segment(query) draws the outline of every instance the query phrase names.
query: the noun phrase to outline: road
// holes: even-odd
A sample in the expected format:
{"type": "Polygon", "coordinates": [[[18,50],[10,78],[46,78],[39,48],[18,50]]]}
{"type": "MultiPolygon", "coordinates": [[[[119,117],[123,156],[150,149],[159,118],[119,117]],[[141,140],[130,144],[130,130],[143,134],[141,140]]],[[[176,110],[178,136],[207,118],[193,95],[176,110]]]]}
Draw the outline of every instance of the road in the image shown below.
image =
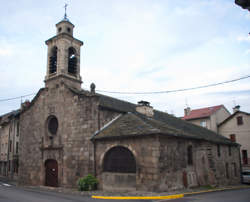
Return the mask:
{"type": "Polygon", "coordinates": [[[77,195],[72,195],[53,192],[36,189],[30,189],[19,187],[13,186],[6,183],[0,182],[0,202],[225,202],[250,202],[250,189],[233,190],[227,191],[209,193],[205,194],[195,195],[190,196],[179,199],[171,200],[162,200],[158,201],[154,200],[109,200],[93,199],[89,197],[77,195]]]}
{"type": "Polygon", "coordinates": [[[167,202],[250,202],[250,189],[240,189],[236,190],[231,190],[216,192],[207,193],[203,194],[193,195],[179,199],[173,200],[167,200],[167,202]]]}

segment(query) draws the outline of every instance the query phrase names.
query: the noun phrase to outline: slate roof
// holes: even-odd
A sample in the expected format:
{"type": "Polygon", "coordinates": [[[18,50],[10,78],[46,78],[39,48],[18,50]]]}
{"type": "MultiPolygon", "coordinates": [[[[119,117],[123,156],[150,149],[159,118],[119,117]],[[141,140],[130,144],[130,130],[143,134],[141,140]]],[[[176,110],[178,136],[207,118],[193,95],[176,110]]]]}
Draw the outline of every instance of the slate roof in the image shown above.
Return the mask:
{"type": "Polygon", "coordinates": [[[17,110],[11,111],[11,112],[4,114],[0,116],[0,125],[3,124],[8,123],[10,119],[12,116],[16,116],[20,114],[20,110],[19,109],[17,110]]]}
{"type": "Polygon", "coordinates": [[[225,106],[222,105],[217,105],[219,106],[215,106],[204,108],[192,110],[191,109],[190,113],[182,118],[184,120],[189,120],[194,119],[205,118],[210,116],[215,112],[221,108],[225,106]]]}
{"type": "Polygon", "coordinates": [[[128,113],[121,115],[114,120],[109,124],[96,133],[92,138],[92,140],[97,140],[115,138],[140,137],[144,137],[148,135],[152,135],[157,134],[161,135],[178,137],[183,138],[201,140],[205,140],[211,142],[223,144],[238,145],[233,143],[227,138],[202,127],[191,124],[167,114],[160,114],[163,112],[155,111],[155,115],[151,118],[138,113],[128,113]],[[161,121],[156,119],[162,119],[161,121]]]}
{"type": "MultiPolygon", "coordinates": [[[[97,140],[101,139],[119,137],[119,138],[150,135],[156,134],[165,135],[186,138],[204,140],[217,143],[225,144],[238,145],[237,143],[232,143],[229,139],[217,134],[214,132],[205,128],[189,123],[181,119],[160,111],[154,109],[154,115],[150,118],[141,114],[136,111],[136,104],[121,100],[108,96],[96,93],[92,93],[88,91],[84,90],[78,90],[72,87],[66,86],[71,92],[80,96],[94,96],[99,98],[99,105],[100,107],[108,110],[117,111],[122,114],[114,120],[113,120],[99,131],[96,132],[92,138],[92,140],[97,140]]],[[[40,89],[40,90],[32,101],[31,105],[33,104],[39,95],[44,89],[40,89]]]]}

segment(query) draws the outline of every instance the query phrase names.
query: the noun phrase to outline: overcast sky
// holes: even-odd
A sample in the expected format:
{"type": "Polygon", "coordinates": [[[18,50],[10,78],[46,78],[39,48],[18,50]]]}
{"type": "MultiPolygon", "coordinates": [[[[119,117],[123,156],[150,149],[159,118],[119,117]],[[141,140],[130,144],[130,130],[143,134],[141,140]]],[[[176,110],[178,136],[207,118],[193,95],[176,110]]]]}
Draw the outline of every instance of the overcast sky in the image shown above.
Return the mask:
{"type": "MultiPolygon", "coordinates": [[[[234,4],[234,0],[95,0],[52,0],[35,1],[29,0],[16,0],[6,1],[0,0],[0,100],[17,97],[32,93],[37,93],[40,88],[44,87],[44,79],[46,71],[47,55],[47,47],[44,42],[56,34],[55,24],[62,20],[64,13],[64,2],[68,3],[68,18],[75,25],[74,37],[84,42],[81,52],[81,74],[83,81],[82,88],[88,90],[91,83],[95,82],[97,90],[125,92],[139,92],[166,91],[199,86],[231,80],[250,75],[250,17],[250,13],[234,4]]],[[[140,95],[106,94],[135,103],[141,100],[149,101],[154,108],[183,117],[183,110],[187,105],[193,109],[223,104],[230,111],[235,104],[240,106],[243,111],[250,112],[250,77],[243,80],[210,88],[174,93],[162,94],[140,95]]],[[[8,101],[0,101],[0,115],[20,107],[21,98],[8,101]]],[[[32,99],[33,95],[22,99],[32,99]]]]}

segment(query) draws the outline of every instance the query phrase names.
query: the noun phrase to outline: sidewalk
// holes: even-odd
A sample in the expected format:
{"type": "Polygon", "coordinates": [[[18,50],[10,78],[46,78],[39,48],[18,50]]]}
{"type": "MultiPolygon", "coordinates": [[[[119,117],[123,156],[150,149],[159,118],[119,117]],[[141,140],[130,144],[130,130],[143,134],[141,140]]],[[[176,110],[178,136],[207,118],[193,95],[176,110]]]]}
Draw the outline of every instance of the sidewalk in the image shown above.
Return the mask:
{"type": "MultiPolygon", "coordinates": [[[[165,192],[157,192],[135,191],[119,191],[121,192],[113,191],[103,191],[99,190],[95,191],[82,191],[82,192],[75,189],[60,187],[35,186],[20,186],[21,187],[28,189],[29,189],[54,192],[75,195],[88,196],[92,196],[92,198],[105,199],[159,199],[176,198],[180,198],[184,196],[204,193],[217,191],[221,191],[233,189],[241,189],[246,188],[250,189],[250,185],[243,184],[240,184],[231,186],[216,187],[206,186],[189,189],[187,189],[165,192]]],[[[10,180],[4,177],[0,176],[0,181],[14,186],[18,186],[20,185],[18,185],[16,181],[10,180]]]]}
{"type": "Polygon", "coordinates": [[[217,187],[215,188],[206,186],[190,189],[186,189],[174,191],[164,192],[157,192],[135,191],[119,191],[121,192],[113,191],[115,192],[109,191],[103,191],[99,190],[95,191],[83,191],[81,192],[75,189],[64,188],[60,187],[56,188],[55,187],[37,186],[26,186],[26,188],[37,189],[47,191],[69,194],[87,196],[91,196],[92,198],[105,199],[159,199],[176,198],[180,198],[184,196],[196,194],[200,194],[210,192],[219,191],[223,191],[233,189],[241,189],[246,188],[250,189],[250,185],[246,185],[240,184],[239,185],[229,186],[217,187]]]}

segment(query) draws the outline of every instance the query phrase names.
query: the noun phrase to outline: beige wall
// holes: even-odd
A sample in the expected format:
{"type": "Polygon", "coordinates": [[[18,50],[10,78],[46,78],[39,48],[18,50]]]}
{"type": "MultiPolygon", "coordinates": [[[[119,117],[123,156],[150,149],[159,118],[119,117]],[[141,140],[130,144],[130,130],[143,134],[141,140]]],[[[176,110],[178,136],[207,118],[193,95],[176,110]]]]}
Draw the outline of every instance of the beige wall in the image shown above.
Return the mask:
{"type": "Polygon", "coordinates": [[[227,108],[222,107],[214,113],[209,117],[197,119],[191,120],[187,120],[187,121],[196,125],[201,126],[201,122],[204,121],[206,121],[206,128],[215,132],[218,132],[218,124],[220,123],[230,116],[230,113],[225,109],[227,108]]]}
{"type": "Polygon", "coordinates": [[[1,132],[0,136],[1,134],[0,143],[0,161],[7,161],[8,147],[9,130],[9,128],[10,125],[9,124],[6,124],[4,125],[1,126],[1,130],[0,134],[1,132]]]}
{"type": "Polygon", "coordinates": [[[187,120],[187,121],[196,125],[201,126],[201,122],[206,121],[206,128],[211,129],[211,122],[209,116],[208,118],[204,118],[191,120],[187,120]]]}
{"type": "Polygon", "coordinates": [[[243,150],[247,150],[248,154],[248,161],[250,165],[250,116],[244,113],[238,112],[233,118],[229,119],[226,123],[222,124],[219,128],[219,133],[226,137],[230,138],[230,134],[235,134],[237,143],[241,144],[241,151],[243,150]],[[242,116],[243,118],[243,125],[237,125],[237,118],[238,116],[242,116]]]}

